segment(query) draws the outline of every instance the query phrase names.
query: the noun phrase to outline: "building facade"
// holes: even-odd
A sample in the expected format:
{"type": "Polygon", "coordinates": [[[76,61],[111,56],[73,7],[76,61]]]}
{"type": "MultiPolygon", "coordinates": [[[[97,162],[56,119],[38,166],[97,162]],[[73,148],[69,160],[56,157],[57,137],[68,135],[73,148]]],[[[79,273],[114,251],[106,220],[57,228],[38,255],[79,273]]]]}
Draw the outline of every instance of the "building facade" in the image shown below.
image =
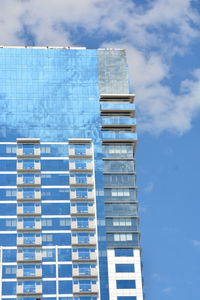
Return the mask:
{"type": "Polygon", "coordinates": [[[137,140],[135,114],[134,95],[129,93],[126,55],[124,50],[110,49],[89,50],[84,48],[28,47],[0,47],[0,109],[1,113],[0,124],[0,299],[9,300],[143,300],[140,249],[140,239],[134,154],[137,140]]]}

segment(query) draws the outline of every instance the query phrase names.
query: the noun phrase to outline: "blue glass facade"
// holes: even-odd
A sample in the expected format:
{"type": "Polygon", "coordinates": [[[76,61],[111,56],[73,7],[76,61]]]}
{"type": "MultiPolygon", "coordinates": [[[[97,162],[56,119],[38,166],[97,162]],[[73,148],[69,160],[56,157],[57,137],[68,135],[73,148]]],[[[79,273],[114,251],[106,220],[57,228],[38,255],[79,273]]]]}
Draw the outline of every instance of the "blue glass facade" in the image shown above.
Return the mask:
{"type": "Polygon", "coordinates": [[[0,79],[1,83],[0,98],[1,117],[0,122],[0,242],[1,278],[0,299],[37,300],[45,299],[52,300],[109,300],[126,299],[143,300],[142,291],[139,242],[139,225],[134,152],[137,139],[135,115],[134,96],[129,94],[126,58],[124,50],[101,49],[97,50],[44,48],[26,48],[9,47],[0,49],[0,79]]]}

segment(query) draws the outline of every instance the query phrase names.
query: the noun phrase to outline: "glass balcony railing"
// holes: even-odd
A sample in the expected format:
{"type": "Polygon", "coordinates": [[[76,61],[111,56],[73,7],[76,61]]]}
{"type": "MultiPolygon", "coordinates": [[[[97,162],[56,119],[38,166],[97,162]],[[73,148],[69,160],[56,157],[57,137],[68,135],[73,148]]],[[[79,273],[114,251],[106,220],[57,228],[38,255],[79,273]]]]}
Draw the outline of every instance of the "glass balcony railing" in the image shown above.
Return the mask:
{"type": "Polygon", "coordinates": [[[35,180],[34,176],[29,176],[31,177],[23,177],[23,183],[26,184],[34,184],[35,180]]]}
{"type": "Polygon", "coordinates": [[[135,104],[131,103],[122,103],[116,102],[114,103],[101,103],[101,110],[129,110],[134,111],[135,109],[135,104]]]}
{"type": "Polygon", "coordinates": [[[87,198],[88,194],[87,191],[76,191],[76,197],[79,198],[87,198]]]}
{"type": "Polygon", "coordinates": [[[29,277],[27,276],[31,277],[29,276],[35,276],[36,273],[34,268],[30,269],[32,268],[26,269],[24,267],[23,271],[23,275],[29,277]]]}
{"type": "Polygon", "coordinates": [[[26,199],[34,199],[35,193],[34,191],[23,191],[23,198],[26,199]]]}
{"type": "Polygon", "coordinates": [[[85,155],[86,153],[86,149],[76,148],[75,149],[75,155],[85,155]]]}
{"type": "Polygon", "coordinates": [[[30,214],[35,212],[35,206],[23,206],[23,213],[26,214],[30,214]]]}
{"type": "Polygon", "coordinates": [[[102,120],[101,118],[102,125],[136,125],[136,119],[134,118],[130,118],[126,117],[128,118],[113,117],[109,116],[111,117],[102,117],[102,120]]]}
{"type": "Polygon", "coordinates": [[[79,235],[78,239],[78,243],[81,244],[88,244],[90,240],[89,237],[80,237],[79,235]]]}
{"type": "Polygon", "coordinates": [[[78,255],[79,259],[90,259],[90,252],[78,252],[78,255]]]}
{"type": "Polygon", "coordinates": [[[77,213],[87,213],[88,211],[88,206],[77,206],[77,213]]]}
{"type": "Polygon", "coordinates": [[[88,228],[89,226],[89,222],[87,221],[77,221],[77,227],[80,228],[88,228]]]}
{"type": "Polygon", "coordinates": [[[79,288],[80,292],[90,292],[91,290],[91,285],[89,284],[83,284],[79,285],[79,288]]]}
{"type": "Polygon", "coordinates": [[[137,133],[131,132],[122,132],[114,131],[116,132],[110,131],[103,131],[101,132],[102,136],[102,139],[107,140],[135,140],[133,141],[137,140],[137,133]]]}
{"type": "Polygon", "coordinates": [[[28,162],[24,161],[23,164],[23,169],[34,169],[34,162],[28,162]]]}
{"type": "Polygon", "coordinates": [[[34,147],[23,147],[23,154],[26,155],[34,155],[34,147]]]}
{"type": "Polygon", "coordinates": [[[31,253],[24,252],[23,254],[23,258],[26,260],[35,260],[36,255],[34,254],[36,253],[33,253],[29,252],[31,253]]]}
{"type": "Polygon", "coordinates": [[[87,178],[85,177],[75,177],[76,183],[79,184],[86,184],[87,182],[87,178]]]}
{"type": "Polygon", "coordinates": [[[24,244],[28,244],[26,245],[31,244],[35,244],[36,240],[36,238],[34,237],[23,237],[23,240],[24,244]]]}
{"type": "Polygon", "coordinates": [[[79,268],[79,275],[87,275],[85,276],[89,275],[87,276],[91,275],[91,269],[89,268],[79,268]]]}

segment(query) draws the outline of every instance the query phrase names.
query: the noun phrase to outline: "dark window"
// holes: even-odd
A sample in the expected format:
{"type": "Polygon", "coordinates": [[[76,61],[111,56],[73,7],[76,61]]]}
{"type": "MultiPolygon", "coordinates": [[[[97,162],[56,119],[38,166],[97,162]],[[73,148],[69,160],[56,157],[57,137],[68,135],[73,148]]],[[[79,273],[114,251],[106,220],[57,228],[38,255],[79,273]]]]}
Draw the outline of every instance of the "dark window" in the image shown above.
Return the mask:
{"type": "Polygon", "coordinates": [[[117,289],[134,289],[135,287],[135,280],[118,280],[116,281],[117,289]]]}
{"type": "Polygon", "coordinates": [[[115,256],[134,256],[133,251],[133,249],[125,248],[117,248],[119,249],[115,249],[115,256]]]}
{"type": "Polygon", "coordinates": [[[134,264],[116,264],[116,272],[134,272],[134,264]]]}

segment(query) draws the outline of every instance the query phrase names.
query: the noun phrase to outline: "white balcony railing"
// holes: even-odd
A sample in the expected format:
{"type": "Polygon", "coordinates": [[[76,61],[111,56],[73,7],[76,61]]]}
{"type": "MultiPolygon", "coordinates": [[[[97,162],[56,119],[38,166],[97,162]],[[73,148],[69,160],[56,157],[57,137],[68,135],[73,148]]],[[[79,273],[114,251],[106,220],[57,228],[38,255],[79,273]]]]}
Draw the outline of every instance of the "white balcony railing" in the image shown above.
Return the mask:
{"type": "Polygon", "coordinates": [[[18,155],[16,156],[23,157],[39,157],[41,153],[40,148],[35,148],[31,150],[33,151],[26,151],[22,148],[17,148],[16,154],[18,155]]]}
{"type": "Polygon", "coordinates": [[[40,215],[41,213],[41,206],[36,206],[32,209],[24,209],[23,206],[17,206],[17,215],[21,215],[30,216],[40,215]]]}
{"type": "Polygon", "coordinates": [[[88,255],[81,255],[80,253],[76,252],[72,252],[72,261],[96,261],[97,259],[97,257],[96,252],[90,252],[86,254],[88,255]]]}
{"type": "Polygon", "coordinates": [[[77,194],[76,191],[70,191],[70,200],[75,200],[77,199],[85,201],[86,200],[94,200],[94,192],[92,191],[87,192],[87,194],[85,195],[77,194]]]}
{"type": "Polygon", "coordinates": [[[17,270],[17,278],[38,278],[42,277],[42,269],[34,268],[36,269],[32,271],[34,272],[28,272],[28,273],[22,268],[18,269],[17,270]]]}
{"type": "Polygon", "coordinates": [[[78,284],[73,284],[73,293],[76,294],[91,294],[96,293],[94,294],[98,293],[98,288],[97,284],[91,284],[89,288],[88,285],[85,287],[78,284]]]}
{"type": "Polygon", "coordinates": [[[42,261],[42,254],[40,250],[39,252],[35,252],[35,254],[33,255],[28,256],[22,252],[18,252],[17,255],[17,262],[38,262],[42,261]]]}
{"type": "Polygon", "coordinates": [[[72,271],[72,276],[75,277],[97,277],[98,275],[97,269],[96,268],[92,268],[88,269],[88,272],[83,272],[78,268],[73,268],[72,271]]]}
{"type": "Polygon", "coordinates": [[[42,229],[42,225],[40,220],[36,221],[35,220],[34,224],[27,224],[22,221],[17,221],[17,230],[20,231],[38,231],[42,229]]]}
{"type": "Polygon", "coordinates": [[[94,206],[88,206],[86,211],[85,209],[83,210],[82,210],[76,206],[74,205],[75,206],[71,206],[70,210],[70,214],[73,215],[93,215],[95,214],[95,210],[94,206]]]}

